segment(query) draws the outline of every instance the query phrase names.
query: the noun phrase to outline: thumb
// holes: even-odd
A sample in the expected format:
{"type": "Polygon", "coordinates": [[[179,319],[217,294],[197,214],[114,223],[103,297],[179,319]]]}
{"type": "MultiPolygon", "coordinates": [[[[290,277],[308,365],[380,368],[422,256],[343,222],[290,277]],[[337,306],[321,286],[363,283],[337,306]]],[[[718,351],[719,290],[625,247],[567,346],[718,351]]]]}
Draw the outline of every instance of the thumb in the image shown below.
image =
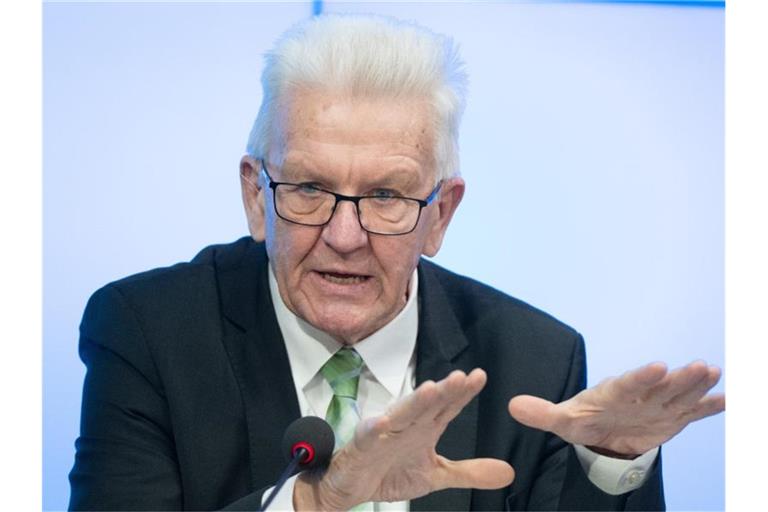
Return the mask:
{"type": "Polygon", "coordinates": [[[435,490],[450,488],[493,489],[497,489],[509,486],[514,479],[515,473],[512,467],[506,462],[498,459],[488,458],[482,458],[453,461],[440,457],[443,462],[442,468],[436,476],[435,490]]]}
{"type": "Polygon", "coordinates": [[[511,399],[508,406],[509,413],[517,421],[527,426],[541,430],[548,431],[553,431],[559,415],[555,404],[547,400],[528,395],[519,395],[511,399]]]}

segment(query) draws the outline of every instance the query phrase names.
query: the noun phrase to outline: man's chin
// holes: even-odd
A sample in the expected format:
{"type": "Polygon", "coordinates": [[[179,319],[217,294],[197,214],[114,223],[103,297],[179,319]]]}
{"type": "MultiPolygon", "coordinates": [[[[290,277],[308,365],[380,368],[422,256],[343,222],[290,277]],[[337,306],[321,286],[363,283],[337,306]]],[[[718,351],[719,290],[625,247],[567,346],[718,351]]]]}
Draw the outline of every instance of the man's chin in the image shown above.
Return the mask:
{"type": "Polygon", "coordinates": [[[314,326],[330,335],[339,342],[348,346],[352,345],[369,336],[383,326],[369,321],[363,318],[357,319],[355,314],[347,310],[345,314],[336,315],[332,318],[319,319],[317,323],[313,323],[314,326]]]}

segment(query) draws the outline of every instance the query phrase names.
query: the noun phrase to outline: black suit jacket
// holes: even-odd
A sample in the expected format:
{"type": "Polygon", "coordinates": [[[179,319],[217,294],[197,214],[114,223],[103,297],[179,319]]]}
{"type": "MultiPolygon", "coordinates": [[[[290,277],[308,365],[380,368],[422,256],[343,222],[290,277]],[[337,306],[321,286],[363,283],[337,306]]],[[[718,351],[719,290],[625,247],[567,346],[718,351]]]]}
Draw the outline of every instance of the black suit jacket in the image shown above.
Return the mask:
{"type": "MultiPolygon", "coordinates": [[[[258,509],[263,491],[276,480],[285,463],[279,446],[285,427],[301,415],[286,352],[269,293],[266,252],[263,245],[244,238],[232,244],[205,248],[192,262],[139,274],[103,287],[90,298],[81,326],[80,355],[86,366],[81,425],[74,467],[71,472],[71,509],[258,509]]],[[[516,394],[532,394],[557,402],[572,396],[586,385],[584,344],[580,334],[544,313],[477,282],[455,275],[427,261],[419,262],[419,331],[417,341],[417,382],[441,379],[455,369],[483,368],[489,376],[486,387],[447,428],[438,445],[438,453],[453,459],[494,457],[510,461],[517,474],[511,487],[494,491],[450,489],[412,500],[411,510],[545,510],[660,509],[664,507],[659,460],[645,486],[624,496],[609,496],[592,485],[585,476],[571,447],[556,436],[519,425],[507,413],[507,401],[516,394]]]]}

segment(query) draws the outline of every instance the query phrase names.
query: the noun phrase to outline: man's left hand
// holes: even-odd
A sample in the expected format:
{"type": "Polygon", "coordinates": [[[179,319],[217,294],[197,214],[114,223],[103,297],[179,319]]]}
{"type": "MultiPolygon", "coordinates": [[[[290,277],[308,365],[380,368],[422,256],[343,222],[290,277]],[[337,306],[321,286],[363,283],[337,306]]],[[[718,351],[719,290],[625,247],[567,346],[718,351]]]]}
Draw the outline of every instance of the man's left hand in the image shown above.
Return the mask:
{"type": "Polygon", "coordinates": [[[670,372],[664,363],[653,363],[628,372],[619,377],[609,378],[592,388],[586,389],[570,399],[557,404],[537,397],[522,395],[511,398],[508,410],[514,419],[528,426],[554,433],[569,443],[584,445],[599,453],[616,457],[631,458],[660,445],[673,437],[691,422],[722,412],[725,408],[725,394],[706,394],[720,379],[720,369],[699,361],[670,372]]]}

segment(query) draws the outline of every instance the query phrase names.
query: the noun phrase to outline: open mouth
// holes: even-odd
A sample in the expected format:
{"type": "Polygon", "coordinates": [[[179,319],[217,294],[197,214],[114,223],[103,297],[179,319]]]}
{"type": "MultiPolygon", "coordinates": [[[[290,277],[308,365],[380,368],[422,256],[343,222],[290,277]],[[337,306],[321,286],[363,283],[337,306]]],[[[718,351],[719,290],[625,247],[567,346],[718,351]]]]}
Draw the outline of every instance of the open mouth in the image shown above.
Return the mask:
{"type": "Polygon", "coordinates": [[[370,276],[347,274],[328,272],[319,272],[320,276],[327,281],[335,284],[348,285],[360,284],[366,282],[370,277],[370,276]]]}

